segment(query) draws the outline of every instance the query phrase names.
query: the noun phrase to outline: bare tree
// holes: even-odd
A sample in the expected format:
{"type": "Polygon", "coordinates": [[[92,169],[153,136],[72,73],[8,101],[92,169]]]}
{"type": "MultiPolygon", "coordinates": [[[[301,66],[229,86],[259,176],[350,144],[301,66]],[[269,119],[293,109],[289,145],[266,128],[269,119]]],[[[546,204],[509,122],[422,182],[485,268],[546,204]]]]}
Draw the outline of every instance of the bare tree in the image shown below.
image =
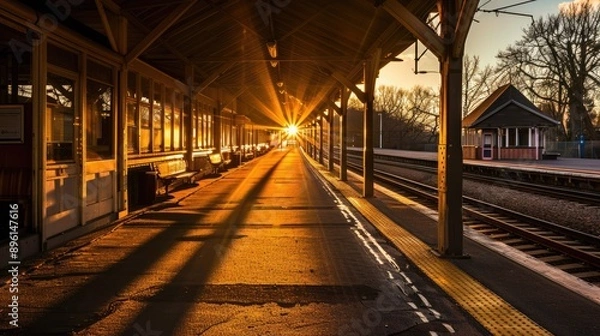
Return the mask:
{"type": "Polygon", "coordinates": [[[480,60],[478,56],[473,56],[465,55],[463,63],[463,86],[462,90],[463,112],[463,117],[464,117],[486,98],[490,95],[494,87],[493,83],[491,80],[494,73],[493,67],[489,65],[481,68],[480,60]]]}
{"type": "MultiPolygon", "coordinates": [[[[417,86],[410,89],[405,89],[392,86],[378,86],[376,91],[374,105],[375,115],[374,132],[382,132],[383,147],[387,148],[408,149],[420,149],[423,144],[436,144],[439,130],[439,96],[435,90],[429,87],[417,86]],[[382,127],[378,129],[381,121],[382,127]]],[[[363,107],[362,103],[356,98],[349,102],[349,110],[353,110],[352,115],[349,119],[349,133],[351,128],[355,137],[361,137],[363,107]]],[[[374,143],[379,144],[377,139],[374,143]]]]}
{"type": "Polygon", "coordinates": [[[532,95],[556,113],[566,113],[565,116],[554,116],[565,123],[565,139],[573,139],[583,133],[589,138],[596,137],[593,110],[595,89],[600,83],[600,10],[589,1],[569,4],[557,14],[536,21],[525,31],[522,39],[505,51],[499,53],[500,67],[512,83],[514,79],[532,95]]]}

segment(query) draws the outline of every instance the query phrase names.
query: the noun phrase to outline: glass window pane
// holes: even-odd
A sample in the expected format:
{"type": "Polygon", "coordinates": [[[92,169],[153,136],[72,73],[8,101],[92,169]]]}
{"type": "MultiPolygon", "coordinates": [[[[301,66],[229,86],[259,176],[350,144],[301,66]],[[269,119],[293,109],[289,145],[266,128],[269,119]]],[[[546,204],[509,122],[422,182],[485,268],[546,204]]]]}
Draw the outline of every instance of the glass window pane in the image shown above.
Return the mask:
{"type": "Polygon", "coordinates": [[[127,97],[132,98],[137,98],[137,82],[138,74],[134,72],[128,72],[127,77],[128,84],[127,87],[127,97]]]}
{"type": "Polygon", "coordinates": [[[176,92],[175,97],[175,105],[173,113],[173,147],[175,151],[181,149],[181,116],[182,110],[180,94],[176,92]]]}
{"type": "Polygon", "coordinates": [[[138,153],[138,134],[139,130],[138,126],[138,114],[137,105],[135,101],[127,101],[127,141],[128,153],[138,153]]]}
{"type": "Polygon", "coordinates": [[[86,124],[87,160],[94,160],[109,159],[114,157],[113,130],[114,117],[112,100],[113,96],[113,90],[111,85],[100,83],[93,80],[87,80],[87,93],[86,124]]]}
{"type": "Polygon", "coordinates": [[[198,119],[197,110],[194,108],[193,112],[192,110],[193,119],[192,123],[193,127],[192,134],[192,140],[193,148],[197,149],[199,147],[198,144],[198,119]]]}
{"type": "Polygon", "coordinates": [[[49,43],[47,47],[47,53],[48,63],[58,66],[62,68],[70,70],[74,72],[79,72],[79,59],[77,54],[58,47],[50,43],[49,43]]]}
{"type": "MultiPolygon", "coordinates": [[[[33,86],[31,82],[31,53],[23,53],[18,60],[14,53],[0,53],[0,104],[26,104],[31,102],[33,86]]],[[[9,28],[0,25],[0,29],[5,29],[3,33],[13,33],[9,28]]]]}
{"type": "Polygon", "coordinates": [[[150,118],[150,79],[142,77],[141,80],[141,94],[139,103],[140,123],[140,147],[141,145],[140,152],[149,152],[151,147],[150,129],[151,125],[150,118]]]}
{"type": "Polygon", "coordinates": [[[95,61],[87,60],[87,77],[95,79],[101,82],[108,83],[113,83],[113,70],[109,67],[105,65],[94,62],[95,61]]]}
{"type": "Polygon", "coordinates": [[[173,97],[173,91],[170,87],[166,89],[165,103],[164,124],[164,131],[165,151],[169,151],[172,150],[172,133],[173,105],[172,101],[173,97]]]}
{"type": "Polygon", "coordinates": [[[47,97],[46,119],[47,135],[47,159],[50,161],[69,161],[74,160],[74,131],[75,113],[74,106],[75,82],[73,80],[49,73],[47,79],[46,91],[47,97]]]}
{"type": "Polygon", "coordinates": [[[213,142],[213,117],[210,115],[205,116],[207,117],[206,138],[206,147],[214,147],[215,145],[213,142]]]}
{"type": "Polygon", "coordinates": [[[162,89],[162,85],[158,83],[155,83],[154,88],[153,111],[153,137],[154,151],[157,152],[162,151],[162,147],[163,141],[162,142],[163,135],[162,124],[163,126],[162,89]]]}

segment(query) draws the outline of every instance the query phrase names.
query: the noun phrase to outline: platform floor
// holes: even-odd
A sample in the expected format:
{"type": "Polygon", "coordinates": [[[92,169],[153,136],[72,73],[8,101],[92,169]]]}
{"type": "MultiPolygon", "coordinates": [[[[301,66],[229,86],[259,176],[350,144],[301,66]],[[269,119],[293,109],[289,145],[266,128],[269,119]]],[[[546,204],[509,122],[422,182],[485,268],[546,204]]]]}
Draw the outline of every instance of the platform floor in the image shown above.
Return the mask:
{"type": "Polygon", "coordinates": [[[19,276],[19,329],[10,329],[6,302],[11,302],[6,276],[0,295],[0,333],[31,335],[348,335],[479,335],[497,334],[532,335],[538,334],[579,335],[599,334],[600,305],[573,292],[469,239],[465,239],[465,250],[472,258],[455,260],[439,259],[430,252],[435,244],[435,220],[378,187],[374,199],[358,197],[359,181],[352,177],[343,184],[295,147],[271,152],[213,179],[200,181],[199,186],[172,192],[173,198],[147,208],[109,228],[78,240],[28,262],[28,272],[19,276]]]}

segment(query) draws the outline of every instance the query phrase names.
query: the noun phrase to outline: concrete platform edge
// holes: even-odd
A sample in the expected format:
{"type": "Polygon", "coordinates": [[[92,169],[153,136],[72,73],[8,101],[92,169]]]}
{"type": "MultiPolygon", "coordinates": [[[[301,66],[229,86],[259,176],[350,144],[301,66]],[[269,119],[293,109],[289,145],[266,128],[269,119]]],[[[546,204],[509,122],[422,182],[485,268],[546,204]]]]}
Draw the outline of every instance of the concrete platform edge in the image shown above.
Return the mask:
{"type": "Polygon", "coordinates": [[[523,314],[449,261],[435,256],[431,251],[430,247],[399,226],[381,212],[348,184],[340,180],[324,167],[308,157],[307,160],[317,172],[345,197],[354,208],[366,218],[369,222],[434,283],[448,295],[485,328],[494,335],[509,334],[524,334],[550,335],[552,334],[523,314]],[[449,277],[453,281],[447,281],[449,277]]]}

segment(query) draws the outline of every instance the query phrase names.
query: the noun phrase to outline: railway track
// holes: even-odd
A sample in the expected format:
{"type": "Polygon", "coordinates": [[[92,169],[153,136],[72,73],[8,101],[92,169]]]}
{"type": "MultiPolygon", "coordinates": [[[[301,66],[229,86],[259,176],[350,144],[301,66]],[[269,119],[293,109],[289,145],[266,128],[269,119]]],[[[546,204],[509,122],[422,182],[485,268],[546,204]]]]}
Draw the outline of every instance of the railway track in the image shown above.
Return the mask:
{"type": "MultiPolygon", "coordinates": [[[[600,286],[600,237],[592,235],[520,213],[475,199],[463,196],[463,224],[478,232],[521,251],[548,264],[594,285],[600,286]]],[[[376,169],[374,179],[380,183],[384,184],[397,192],[411,197],[420,199],[423,204],[437,211],[437,188],[407,179],[385,171],[376,169]]],[[[349,162],[349,169],[360,170],[362,166],[349,162]]]]}
{"type": "MultiPolygon", "coordinates": [[[[463,173],[463,178],[474,181],[498,186],[507,187],[512,189],[559,199],[572,201],[580,203],[586,206],[600,207],[600,198],[598,193],[587,190],[581,190],[556,186],[545,184],[534,183],[530,182],[491,176],[484,176],[471,173],[463,173]]],[[[431,167],[392,161],[387,161],[379,159],[376,162],[387,165],[391,165],[421,171],[426,173],[437,174],[437,168],[431,167]]],[[[357,160],[361,160],[362,156],[350,155],[347,157],[357,160]]]]}

